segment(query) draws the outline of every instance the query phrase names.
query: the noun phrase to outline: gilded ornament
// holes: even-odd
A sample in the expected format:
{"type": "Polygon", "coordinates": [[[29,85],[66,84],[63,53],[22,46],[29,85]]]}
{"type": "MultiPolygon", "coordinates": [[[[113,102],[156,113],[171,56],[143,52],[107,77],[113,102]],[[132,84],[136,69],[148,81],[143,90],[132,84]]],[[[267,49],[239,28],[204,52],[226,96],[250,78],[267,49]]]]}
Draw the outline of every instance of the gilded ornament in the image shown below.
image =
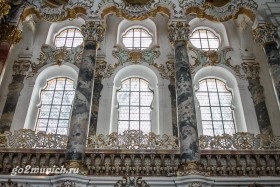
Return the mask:
{"type": "Polygon", "coordinates": [[[259,79],[259,72],[260,68],[258,63],[253,63],[247,62],[249,63],[243,62],[241,65],[243,69],[246,74],[247,79],[259,79]]]}
{"type": "Polygon", "coordinates": [[[69,1],[70,0],[44,0],[44,3],[48,6],[53,7],[57,7],[62,5],[66,5],[69,1]]]}
{"type": "Polygon", "coordinates": [[[133,178],[127,177],[123,177],[123,180],[116,181],[118,182],[113,186],[116,187],[151,187],[145,182],[147,181],[142,180],[142,177],[137,177],[133,178]]]}
{"type": "Polygon", "coordinates": [[[103,41],[104,37],[105,30],[103,26],[101,25],[99,21],[89,21],[84,25],[82,26],[81,30],[84,37],[84,41],[93,41],[99,43],[103,41]]]}
{"type": "Polygon", "coordinates": [[[189,25],[187,23],[180,21],[176,22],[171,22],[173,23],[169,24],[168,31],[168,35],[170,42],[174,44],[175,42],[184,41],[184,42],[188,40],[190,32],[189,25]]]}
{"type": "Polygon", "coordinates": [[[262,46],[266,44],[267,43],[274,42],[275,40],[275,38],[274,38],[277,33],[277,27],[269,23],[264,23],[266,24],[261,24],[257,26],[257,28],[253,30],[253,34],[255,42],[262,46]]]}
{"type": "Polygon", "coordinates": [[[123,0],[124,2],[129,4],[132,5],[141,5],[139,6],[144,5],[151,3],[153,0],[123,0]]]}
{"type": "Polygon", "coordinates": [[[132,11],[128,11],[117,7],[116,6],[112,6],[107,8],[106,8],[102,11],[101,16],[102,19],[106,16],[113,13],[117,15],[118,17],[122,17],[129,20],[135,21],[136,20],[140,20],[138,21],[144,20],[150,17],[154,17],[159,13],[166,15],[171,18],[171,14],[169,9],[165,7],[161,6],[159,6],[154,9],[152,9],[147,11],[145,7],[142,11],[142,9],[138,10],[140,11],[136,13],[132,11]]]}
{"type": "Polygon", "coordinates": [[[177,176],[194,175],[206,175],[206,174],[203,168],[203,164],[197,161],[186,161],[188,162],[184,162],[180,164],[177,172],[177,176]]]}
{"type": "Polygon", "coordinates": [[[8,14],[10,9],[11,9],[11,6],[5,1],[7,0],[0,0],[0,19],[4,18],[2,17],[8,14]]]}
{"type": "Polygon", "coordinates": [[[18,43],[21,39],[22,37],[22,33],[18,28],[18,27],[14,25],[10,25],[4,24],[0,26],[1,33],[0,38],[0,43],[3,42],[9,43],[10,45],[18,43]]]}
{"type": "Polygon", "coordinates": [[[223,22],[227,21],[230,19],[236,19],[240,14],[244,14],[247,15],[253,22],[255,19],[255,12],[258,8],[258,4],[254,1],[250,0],[243,0],[227,1],[229,0],[221,1],[217,0],[211,1],[205,0],[207,1],[201,1],[197,2],[195,1],[191,2],[187,1],[180,1],[180,7],[184,8],[186,10],[186,14],[195,14],[200,18],[205,18],[212,21],[223,22]]]}

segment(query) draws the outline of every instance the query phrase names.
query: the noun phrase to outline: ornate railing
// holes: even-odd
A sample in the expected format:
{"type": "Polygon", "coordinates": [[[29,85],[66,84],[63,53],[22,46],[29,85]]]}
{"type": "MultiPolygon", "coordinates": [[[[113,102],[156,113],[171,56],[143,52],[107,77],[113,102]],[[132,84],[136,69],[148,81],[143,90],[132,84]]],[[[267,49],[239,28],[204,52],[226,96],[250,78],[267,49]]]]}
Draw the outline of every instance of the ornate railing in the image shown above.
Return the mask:
{"type": "MultiPolygon", "coordinates": [[[[88,137],[87,148],[100,149],[127,149],[134,150],[132,149],[162,150],[179,149],[178,144],[178,140],[176,137],[167,135],[157,135],[154,133],[144,134],[142,131],[130,130],[125,132],[122,134],[112,133],[108,135],[101,134],[88,137]]],[[[209,149],[214,150],[251,150],[274,149],[280,149],[280,137],[274,137],[263,134],[255,135],[250,133],[240,132],[233,135],[226,134],[219,136],[208,136],[204,135],[200,136],[199,141],[200,149],[205,150],[209,149]]],[[[63,135],[45,134],[47,133],[41,132],[35,133],[35,131],[28,129],[22,129],[14,131],[14,133],[6,132],[0,135],[0,147],[11,148],[31,148],[54,149],[65,149],[67,142],[67,136],[63,135]]]]}
{"type": "Polygon", "coordinates": [[[280,137],[273,137],[269,135],[263,134],[259,134],[255,136],[250,133],[241,132],[231,135],[226,134],[219,136],[208,136],[204,135],[200,136],[199,141],[200,149],[212,149],[210,150],[216,149],[221,150],[219,149],[226,150],[250,150],[271,149],[280,149],[280,137]]]}
{"type": "Polygon", "coordinates": [[[127,130],[122,134],[112,133],[108,135],[98,134],[100,135],[90,136],[88,139],[88,143],[87,147],[91,148],[120,149],[178,149],[178,142],[176,137],[165,135],[167,134],[161,135],[157,135],[154,133],[145,134],[141,131],[133,130],[127,130]]]}
{"type": "MultiPolygon", "coordinates": [[[[130,131],[126,131],[122,134],[113,133],[106,135],[101,134],[92,136],[89,137],[87,147],[97,149],[178,149],[178,142],[176,137],[170,136],[165,134],[161,136],[153,133],[145,134],[141,131],[131,130],[130,131]]],[[[28,129],[15,130],[13,134],[10,132],[6,132],[0,135],[0,147],[13,148],[30,148],[61,149],[65,149],[67,142],[67,136],[63,135],[48,134],[41,132],[36,133],[35,131],[28,129]]]]}
{"type": "Polygon", "coordinates": [[[18,130],[15,130],[14,133],[8,132],[7,131],[2,134],[0,134],[0,147],[13,148],[41,148],[48,149],[52,148],[59,149],[65,149],[66,147],[68,137],[66,135],[52,134],[47,134],[43,132],[39,132],[37,133],[34,131],[30,129],[22,129],[18,130]]]}

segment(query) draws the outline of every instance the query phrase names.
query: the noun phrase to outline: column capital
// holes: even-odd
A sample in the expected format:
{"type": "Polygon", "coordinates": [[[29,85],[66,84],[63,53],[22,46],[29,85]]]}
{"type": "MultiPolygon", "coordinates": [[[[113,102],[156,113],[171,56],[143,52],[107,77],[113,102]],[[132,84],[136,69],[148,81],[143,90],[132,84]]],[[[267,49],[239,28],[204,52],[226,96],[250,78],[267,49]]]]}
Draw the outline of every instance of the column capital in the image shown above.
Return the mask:
{"type": "Polygon", "coordinates": [[[258,63],[244,62],[242,63],[242,67],[244,71],[246,74],[247,79],[258,79],[259,77],[259,71],[260,67],[258,63]]]}
{"type": "Polygon", "coordinates": [[[176,42],[183,41],[187,41],[189,37],[190,31],[189,26],[186,22],[182,21],[174,21],[170,23],[168,27],[168,35],[170,42],[174,44],[176,42]]]}
{"type": "Polygon", "coordinates": [[[19,61],[15,61],[13,65],[13,74],[16,75],[26,75],[30,67],[31,63],[31,61],[29,60],[17,60],[19,61]]]}
{"type": "Polygon", "coordinates": [[[91,41],[99,43],[99,42],[103,41],[104,37],[105,30],[103,26],[100,23],[100,21],[87,21],[85,25],[82,26],[81,30],[84,37],[84,41],[87,42],[87,41],[91,41]]]}
{"type": "Polygon", "coordinates": [[[262,46],[266,44],[267,43],[274,42],[275,40],[274,36],[277,34],[277,27],[272,24],[268,23],[261,23],[263,24],[259,24],[253,31],[253,35],[255,42],[262,46]]]}

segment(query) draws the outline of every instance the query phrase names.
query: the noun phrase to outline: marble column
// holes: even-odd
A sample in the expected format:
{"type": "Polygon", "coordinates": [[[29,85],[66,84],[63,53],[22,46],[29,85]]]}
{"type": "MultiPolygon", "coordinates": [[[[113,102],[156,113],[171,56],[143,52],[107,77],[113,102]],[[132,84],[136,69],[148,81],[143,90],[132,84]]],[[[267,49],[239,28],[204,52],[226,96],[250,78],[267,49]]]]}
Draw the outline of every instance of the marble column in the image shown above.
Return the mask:
{"type": "Polygon", "coordinates": [[[4,107],[2,115],[0,121],[0,133],[2,133],[5,131],[9,131],[10,129],[16,108],[20,94],[21,90],[22,90],[24,85],[23,83],[26,76],[26,74],[30,67],[31,62],[28,60],[19,60],[14,62],[13,69],[13,75],[12,82],[9,84],[7,98],[4,107]]]}
{"type": "Polygon", "coordinates": [[[246,61],[242,63],[242,65],[243,69],[246,74],[247,79],[249,84],[248,88],[252,96],[253,101],[257,118],[259,126],[260,132],[260,133],[265,134],[272,134],[272,129],[267,109],[265,101],[265,99],[263,91],[263,87],[260,82],[259,71],[260,68],[258,64],[253,61],[246,61]]]}
{"type": "Polygon", "coordinates": [[[104,36],[104,29],[100,23],[92,21],[87,21],[85,25],[82,26],[82,31],[84,38],[84,48],[82,58],[80,65],[79,72],[76,89],[72,112],[69,132],[67,145],[66,156],[66,161],[67,167],[80,167],[83,171],[83,162],[85,151],[86,145],[87,135],[90,119],[92,101],[93,89],[94,85],[96,54],[97,47],[97,43],[102,41],[104,36]]]}
{"type": "Polygon", "coordinates": [[[280,107],[279,103],[280,101],[280,56],[279,49],[276,42],[275,37],[277,33],[277,27],[276,27],[271,24],[268,23],[264,24],[259,24],[257,28],[253,30],[253,33],[255,41],[262,46],[266,54],[268,62],[270,72],[278,102],[279,109],[280,107]]]}
{"type": "Polygon", "coordinates": [[[188,163],[192,162],[193,163],[199,161],[199,151],[198,138],[196,117],[194,99],[192,80],[190,65],[187,50],[186,41],[188,40],[189,32],[189,26],[182,22],[174,22],[169,25],[169,38],[175,49],[175,86],[176,90],[177,112],[177,121],[179,129],[180,152],[181,154],[182,165],[188,166],[188,163]]]}

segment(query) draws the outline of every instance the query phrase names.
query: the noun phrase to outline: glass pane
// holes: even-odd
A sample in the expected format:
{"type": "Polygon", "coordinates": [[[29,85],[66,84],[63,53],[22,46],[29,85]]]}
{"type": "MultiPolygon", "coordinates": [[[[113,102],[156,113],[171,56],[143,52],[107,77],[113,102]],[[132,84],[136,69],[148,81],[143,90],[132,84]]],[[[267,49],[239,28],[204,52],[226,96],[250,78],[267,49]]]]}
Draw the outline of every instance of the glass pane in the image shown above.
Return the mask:
{"type": "Polygon", "coordinates": [[[41,90],[41,105],[38,112],[38,117],[36,125],[36,131],[42,130],[44,129],[47,133],[60,134],[64,134],[68,133],[68,125],[71,112],[72,105],[75,92],[74,90],[73,81],[66,78],[62,77],[60,78],[56,78],[48,81],[46,88],[41,90]],[[68,86],[66,90],[65,82],[68,86]],[[61,124],[61,130],[59,128],[61,124]]]}
{"type": "Polygon", "coordinates": [[[140,28],[132,28],[125,33],[122,38],[123,44],[124,44],[126,48],[131,49],[144,49],[149,47],[152,42],[152,36],[149,32],[144,29],[140,28]]]}
{"type": "MultiPolygon", "coordinates": [[[[149,88],[149,83],[142,79],[134,77],[136,78],[125,79],[122,83],[121,89],[117,93],[117,98],[119,106],[118,111],[119,109],[119,114],[118,118],[119,122],[118,133],[122,133],[125,130],[141,130],[139,124],[145,122],[144,124],[151,124],[151,106],[150,108],[153,98],[153,92],[149,88]],[[127,122],[126,125],[124,125],[124,122],[127,122]],[[125,92],[122,90],[126,90],[125,92]]],[[[145,125],[141,128],[147,132],[150,127],[149,125],[145,125]]]]}
{"type": "Polygon", "coordinates": [[[231,108],[232,96],[231,92],[227,89],[225,83],[221,81],[216,79],[211,78],[209,79],[205,79],[199,82],[199,88],[196,93],[196,96],[199,102],[202,122],[203,130],[203,135],[221,135],[225,133],[234,132],[234,125],[233,112],[231,108]],[[214,133],[212,132],[214,128],[214,133]]]}
{"type": "Polygon", "coordinates": [[[191,36],[190,39],[190,43],[191,41],[192,45],[200,49],[208,51],[209,50],[216,50],[219,48],[220,44],[220,39],[211,31],[207,29],[199,29],[195,31],[194,31],[191,36]]]}
{"type": "Polygon", "coordinates": [[[82,44],[83,40],[83,37],[81,33],[78,29],[74,28],[68,28],[64,30],[57,35],[54,40],[55,46],[58,48],[65,46],[70,49],[77,46],[82,44]]]}

